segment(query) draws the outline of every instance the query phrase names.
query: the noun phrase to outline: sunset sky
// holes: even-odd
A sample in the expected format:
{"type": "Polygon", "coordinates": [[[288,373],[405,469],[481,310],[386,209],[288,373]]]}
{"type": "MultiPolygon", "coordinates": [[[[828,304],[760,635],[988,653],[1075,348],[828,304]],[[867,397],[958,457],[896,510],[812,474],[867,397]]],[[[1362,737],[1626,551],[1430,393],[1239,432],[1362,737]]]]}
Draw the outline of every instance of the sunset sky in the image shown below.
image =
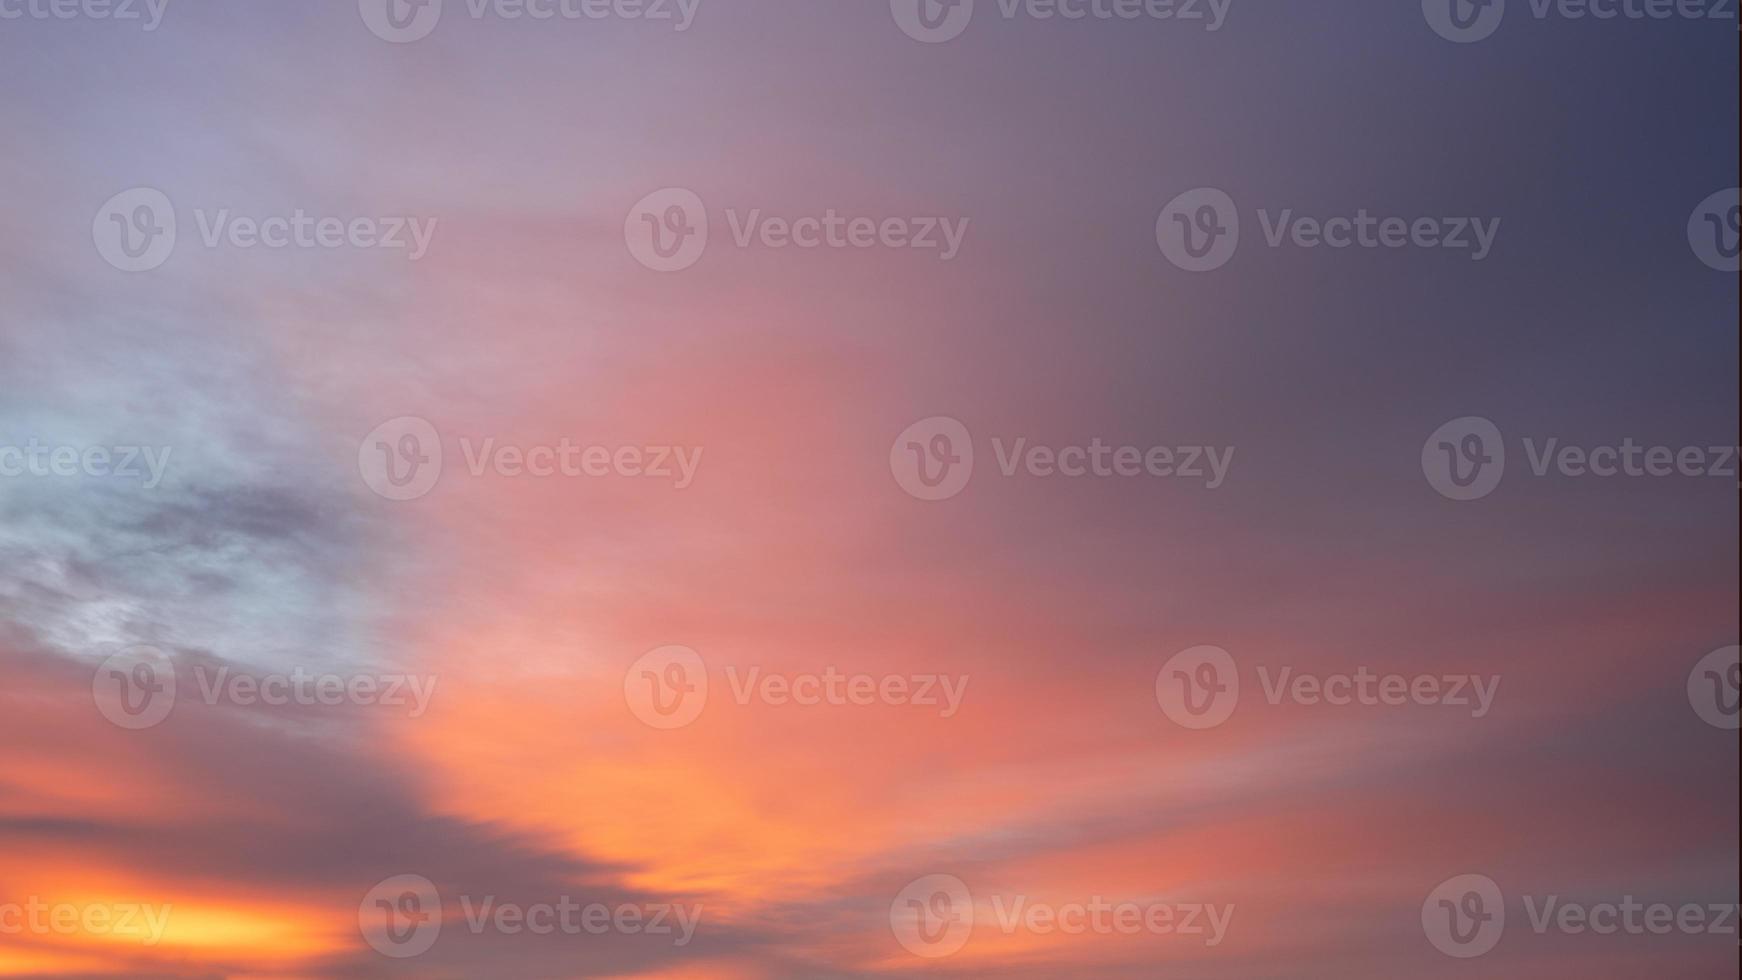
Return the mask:
{"type": "Polygon", "coordinates": [[[1737,903],[1738,279],[1699,244],[1705,205],[1733,247],[1738,156],[1736,20],[1573,19],[1514,0],[1493,37],[1454,44],[1414,0],[1200,0],[1207,18],[1045,19],[1006,0],[980,0],[959,37],[928,44],[907,0],[668,0],[673,16],[513,17],[483,0],[448,0],[427,36],[392,38],[369,0],[134,0],[142,20],[44,14],[53,0],[0,0],[0,915],[0,977],[825,980],[889,977],[1154,980],[1735,977],[1736,930],[1604,935],[1533,923],[1540,902],[1729,907],[1737,903]],[[1306,247],[1274,222],[1361,214],[1495,231],[1482,258],[1456,247],[1306,247]],[[1474,874],[1505,892],[1506,934],[1480,957],[1447,955],[1423,921],[1442,884],[1474,874]],[[1451,499],[1429,470],[1443,425],[1475,416],[1505,433],[1505,479],[1481,500],[1451,499]],[[1239,250],[1224,267],[1196,273],[1169,259],[1170,203],[1201,187],[1238,202],[1239,250]],[[520,909],[567,904],[697,915],[689,936],[628,927],[541,935],[467,917],[483,901],[520,909]],[[1225,933],[1049,929],[1004,918],[1018,897],[1026,906],[1229,911],[1225,933]],[[1532,465],[1544,444],[1698,449],[1712,473],[1606,477],[1532,465]],[[1204,646],[1227,652],[1241,689],[1220,724],[1184,725],[1168,694],[1204,646]],[[440,937],[411,956],[365,924],[410,876],[435,888],[440,937]],[[949,878],[971,891],[972,938],[950,950],[902,925],[949,878]],[[1432,678],[1436,697],[1332,705],[1277,680],[1432,678]],[[344,241],[265,247],[233,224],[302,214],[344,241]],[[690,200],[706,210],[705,252],[654,258],[636,230],[674,234],[690,200]],[[870,238],[804,249],[761,222],[833,216],[870,238]],[[1067,477],[1061,449],[1101,445],[1146,460],[1133,475],[1067,477]],[[166,231],[139,188],[170,202],[173,253],[120,258],[109,235],[166,231]],[[147,725],[108,692],[173,677],[173,711],[147,725]],[[966,485],[919,489],[931,465],[972,446],[966,485]],[[152,936],[92,924],[92,914],[164,913],[152,936]],[[139,450],[136,476],[89,462],[91,448],[139,450]],[[315,680],[281,705],[250,694],[302,678],[315,680]],[[573,471],[524,472],[569,445],[573,471]],[[79,473],[29,463],[75,449],[79,473]],[[421,451],[428,487],[396,479],[421,451]],[[79,924],[32,926],[45,907],[79,924]]]}

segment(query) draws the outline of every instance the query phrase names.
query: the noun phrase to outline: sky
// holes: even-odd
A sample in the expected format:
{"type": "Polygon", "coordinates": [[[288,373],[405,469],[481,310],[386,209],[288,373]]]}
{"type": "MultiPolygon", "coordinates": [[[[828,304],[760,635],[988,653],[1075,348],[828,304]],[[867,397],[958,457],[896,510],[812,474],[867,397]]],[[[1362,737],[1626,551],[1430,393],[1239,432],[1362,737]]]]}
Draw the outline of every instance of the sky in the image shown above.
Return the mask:
{"type": "Polygon", "coordinates": [[[1721,4],[1502,2],[747,0],[315,0],[0,0],[0,976],[117,978],[1178,978],[1730,978],[1738,971],[1737,19],[1721,4]]]}

